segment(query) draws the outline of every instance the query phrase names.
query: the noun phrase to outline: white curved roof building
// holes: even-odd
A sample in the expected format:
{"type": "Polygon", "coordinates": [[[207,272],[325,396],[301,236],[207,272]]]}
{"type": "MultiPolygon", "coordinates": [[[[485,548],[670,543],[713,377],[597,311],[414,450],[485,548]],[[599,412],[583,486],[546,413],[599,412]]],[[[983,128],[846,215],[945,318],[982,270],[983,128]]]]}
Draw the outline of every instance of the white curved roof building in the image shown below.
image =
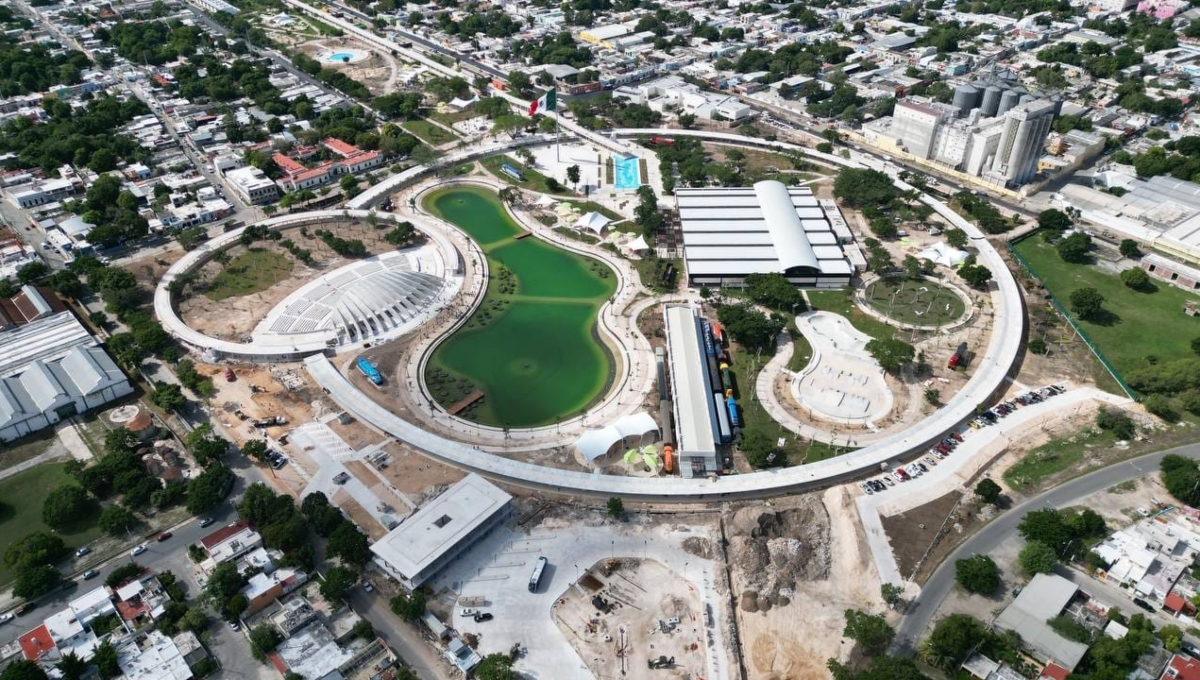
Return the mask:
{"type": "Polygon", "coordinates": [[[778,181],[766,180],[749,187],[677,188],[675,194],[682,232],[685,263],[690,285],[740,285],[745,276],[756,273],[781,273],[796,285],[809,288],[839,288],[846,285],[854,271],[824,209],[808,187],[787,187],[778,181]]]}
{"type": "Polygon", "coordinates": [[[435,301],[445,284],[440,265],[431,248],[424,247],[404,252],[389,252],[349,264],[308,283],[288,296],[268,314],[252,333],[256,341],[270,341],[273,336],[305,336],[309,339],[318,336],[333,347],[373,338],[382,339],[390,338],[410,328],[435,301]]]}

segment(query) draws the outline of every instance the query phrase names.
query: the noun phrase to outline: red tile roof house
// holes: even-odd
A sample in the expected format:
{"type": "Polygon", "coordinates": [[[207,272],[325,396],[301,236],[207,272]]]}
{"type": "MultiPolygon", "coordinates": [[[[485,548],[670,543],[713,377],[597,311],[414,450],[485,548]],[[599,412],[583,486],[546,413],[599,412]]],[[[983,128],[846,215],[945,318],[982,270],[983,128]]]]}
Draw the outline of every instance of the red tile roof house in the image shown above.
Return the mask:
{"type": "Polygon", "coordinates": [[[1175,654],[1161,676],[1161,680],[1200,680],[1200,662],[1185,655],[1175,654]]]}
{"type": "Polygon", "coordinates": [[[1038,680],[1065,680],[1072,674],[1069,670],[1052,662],[1044,668],[1039,676],[1038,680]]]}
{"type": "Polygon", "coordinates": [[[355,174],[383,165],[383,154],[378,151],[364,151],[353,145],[334,138],[327,138],[321,142],[324,147],[341,158],[328,161],[310,169],[293,159],[280,153],[274,153],[273,160],[285,173],[277,182],[289,191],[294,191],[324,185],[345,174],[355,174]]]}

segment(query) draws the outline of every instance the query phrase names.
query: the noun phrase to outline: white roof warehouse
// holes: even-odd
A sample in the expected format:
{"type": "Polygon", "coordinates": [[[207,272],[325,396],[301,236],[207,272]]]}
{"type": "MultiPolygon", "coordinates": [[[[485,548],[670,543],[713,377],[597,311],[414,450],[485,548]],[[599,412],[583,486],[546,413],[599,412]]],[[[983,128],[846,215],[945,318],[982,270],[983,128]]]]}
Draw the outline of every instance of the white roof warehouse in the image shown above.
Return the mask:
{"type": "Polygon", "coordinates": [[[416,588],[432,578],[460,554],[510,516],[512,496],[475,474],[470,474],[435,499],[429,502],[397,527],[371,546],[377,564],[409,589],[416,588]]]}
{"type": "Polygon", "coordinates": [[[840,288],[847,285],[854,270],[844,253],[828,216],[809,188],[788,187],[777,181],[766,180],[749,187],[678,188],[675,192],[683,239],[685,263],[690,285],[739,286],[748,274],[782,273],[795,285],[807,288],[840,288]]]}

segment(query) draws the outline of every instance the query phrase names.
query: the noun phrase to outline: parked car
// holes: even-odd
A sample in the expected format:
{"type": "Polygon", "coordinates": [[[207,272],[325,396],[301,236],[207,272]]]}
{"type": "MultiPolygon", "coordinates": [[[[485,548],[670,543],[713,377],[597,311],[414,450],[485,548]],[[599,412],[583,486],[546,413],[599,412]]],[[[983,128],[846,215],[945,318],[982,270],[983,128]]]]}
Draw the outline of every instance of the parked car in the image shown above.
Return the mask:
{"type": "Polygon", "coordinates": [[[460,613],[463,618],[472,617],[478,613],[476,609],[470,608],[463,608],[460,613]]]}
{"type": "Polygon", "coordinates": [[[866,482],[861,482],[860,487],[866,494],[870,495],[874,493],[873,488],[866,482]]]}
{"type": "Polygon", "coordinates": [[[238,632],[240,629],[240,625],[239,623],[235,621],[236,622],[230,622],[229,625],[230,630],[234,632],[238,632]]]}
{"type": "Polygon", "coordinates": [[[890,475],[886,475],[881,478],[884,483],[888,486],[894,486],[895,482],[890,475]]]}
{"type": "Polygon", "coordinates": [[[332,478],[332,481],[336,484],[343,484],[350,479],[350,475],[346,472],[342,471],[344,472],[339,473],[332,478]]]}
{"type": "Polygon", "coordinates": [[[212,525],[216,520],[212,517],[204,517],[199,522],[199,527],[203,528],[212,525]]]}
{"type": "Polygon", "coordinates": [[[88,546],[83,546],[79,548],[75,551],[76,557],[82,557],[90,554],[91,550],[88,546]]]}
{"type": "Polygon", "coordinates": [[[0,624],[4,624],[12,621],[16,616],[12,613],[7,613],[0,616],[0,624]]]}
{"type": "Polygon", "coordinates": [[[82,574],[83,580],[89,580],[98,576],[100,572],[96,569],[89,569],[82,574]]]}
{"type": "Polygon", "coordinates": [[[173,533],[169,531],[166,531],[159,534],[156,540],[159,542],[163,542],[169,539],[173,536],[173,533]]]}
{"type": "Polygon", "coordinates": [[[908,474],[903,468],[898,468],[894,471],[894,475],[902,482],[906,481],[910,478],[908,474]]]}
{"type": "Polygon", "coordinates": [[[20,606],[14,613],[15,616],[20,617],[36,608],[36,603],[32,602],[26,602],[20,606]]]}
{"type": "Polygon", "coordinates": [[[367,592],[373,592],[374,588],[372,583],[368,580],[364,579],[362,582],[363,589],[367,592]]]}
{"type": "Polygon", "coordinates": [[[131,550],[131,556],[137,556],[147,551],[147,545],[144,543],[136,546],[131,550]]]}
{"type": "Polygon", "coordinates": [[[494,618],[493,614],[486,612],[475,614],[474,619],[477,622],[484,622],[492,620],[494,618]]]}

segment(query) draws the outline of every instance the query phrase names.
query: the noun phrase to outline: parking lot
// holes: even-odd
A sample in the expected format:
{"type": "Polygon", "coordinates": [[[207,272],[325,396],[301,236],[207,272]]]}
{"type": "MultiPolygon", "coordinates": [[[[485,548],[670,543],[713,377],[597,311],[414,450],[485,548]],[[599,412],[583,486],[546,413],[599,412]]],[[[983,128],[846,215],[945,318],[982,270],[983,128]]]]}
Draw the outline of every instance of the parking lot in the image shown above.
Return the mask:
{"type": "MultiPolygon", "coordinates": [[[[930,502],[964,485],[1007,447],[1011,439],[1044,426],[1064,414],[1077,411],[1092,401],[1113,405],[1127,404],[1130,400],[1092,388],[1075,388],[1038,402],[1019,407],[994,423],[978,428],[966,427],[960,433],[964,441],[935,465],[925,464],[927,470],[905,482],[895,481],[893,485],[869,495],[858,496],[857,504],[869,545],[883,582],[900,584],[902,579],[881,521],[881,515],[894,515],[930,502]]],[[[914,464],[910,463],[904,467],[910,469],[914,464]]]]}
{"type": "MultiPolygon", "coordinates": [[[[693,527],[620,525],[570,526],[555,521],[526,533],[502,527],[459,558],[431,585],[439,597],[435,606],[455,609],[450,624],[461,633],[479,635],[479,654],[506,653],[517,643],[526,651],[515,667],[528,677],[558,680],[595,677],[554,620],[552,610],[556,602],[590,566],[611,558],[656,559],[697,594],[703,606],[713,608],[715,624],[698,633],[707,641],[707,666],[701,676],[714,679],[732,677],[727,642],[721,625],[727,609],[714,584],[714,563],[684,551],[681,544],[689,537],[713,538],[702,529],[693,527]],[[537,592],[528,592],[529,580],[539,555],[549,560],[537,592]],[[464,605],[494,615],[494,620],[477,623],[473,618],[460,616],[464,605]]],[[[645,672],[635,668],[633,677],[645,672]]]]}

